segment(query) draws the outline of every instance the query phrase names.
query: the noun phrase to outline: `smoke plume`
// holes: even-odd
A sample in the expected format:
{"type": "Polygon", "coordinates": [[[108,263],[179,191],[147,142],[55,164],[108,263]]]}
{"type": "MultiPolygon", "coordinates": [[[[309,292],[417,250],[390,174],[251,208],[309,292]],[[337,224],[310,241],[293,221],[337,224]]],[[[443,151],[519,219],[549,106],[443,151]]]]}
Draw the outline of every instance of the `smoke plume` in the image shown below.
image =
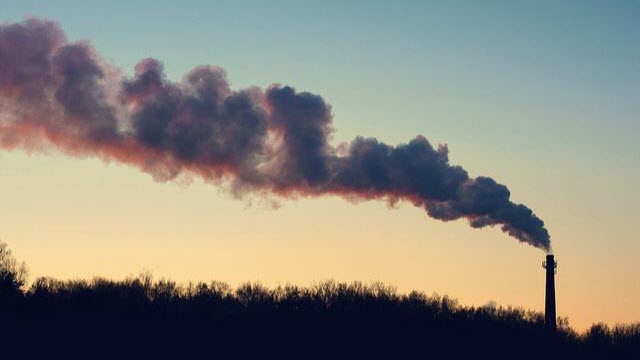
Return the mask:
{"type": "Polygon", "coordinates": [[[162,63],[154,59],[145,59],[136,64],[134,78],[124,77],[118,70],[104,61],[87,42],[68,42],[62,29],[53,21],[30,19],[23,22],[0,25],[0,146],[4,149],[44,150],[53,147],[71,156],[93,156],[134,166],[150,174],[159,181],[168,181],[183,173],[212,182],[228,181],[237,193],[272,193],[281,196],[317,196],[335,194],[351,199],[386,199],[390,201],[407,200],[424,209],[433,218],[447,221],[465,218],[473,228],[499,225],[502,230],[520,241],[545,250],[550,250],[550,238],[543,222],[526,206],[511,202],[508,188],[488,177],[471,178],[462,167],[450,165],[447,146],[433,147],[425,137],[419,135],[405,144],[392,146],[372,138],[358,137],[349,143],[333,146],[327,141],[332,131],[332,111],[322,97],[287,86],[273,85],[267,88],[230,89],[224,69],[213,66],[197,66],[179,82],[166,80],[162,63]]]}

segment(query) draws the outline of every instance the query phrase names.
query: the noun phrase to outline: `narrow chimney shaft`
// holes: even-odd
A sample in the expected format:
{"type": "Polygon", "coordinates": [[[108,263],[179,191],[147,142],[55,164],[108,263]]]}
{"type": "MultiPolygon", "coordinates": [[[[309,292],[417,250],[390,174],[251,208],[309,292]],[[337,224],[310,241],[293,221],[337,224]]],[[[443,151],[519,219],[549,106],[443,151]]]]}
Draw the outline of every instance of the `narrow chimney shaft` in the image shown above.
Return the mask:
{"type": "Polygon", "coordinates": [[[556,323],[556,315],[555,292],[555,287],[554,278],[556,271],[557,263],[554,259],[554,255],[548,254],[546,257],[546,261],[543,262],[543,266],[546,270],[546,283],[545,306],[545,325],[548,330],[555,331],[557,326],[556,323]]]}

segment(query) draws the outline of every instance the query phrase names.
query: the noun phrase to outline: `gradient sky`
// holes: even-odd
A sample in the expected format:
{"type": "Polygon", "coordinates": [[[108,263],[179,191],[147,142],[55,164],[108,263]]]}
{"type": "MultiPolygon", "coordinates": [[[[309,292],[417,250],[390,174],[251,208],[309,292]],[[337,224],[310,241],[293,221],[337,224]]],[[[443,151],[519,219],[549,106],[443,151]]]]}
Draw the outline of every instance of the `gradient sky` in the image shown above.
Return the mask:
{"type": "MultiPolygon", "coordinates": [[[[410,2],[366,1],[254,1],[139,1],[90,3],[81,1],[0,1],[0,22],[14,22],[32,16],[54,19],[62,25],[71,40],[89,40],[106,59],[130,75],[137,60],[151,56],[164,61],[168,77],[176,81],[197,64],[216,64],[226,69],[233,88],[278,83],[319,94],[333,105],[336,144],[364,134],[395,145],[423,133],[433,144],[448,143],[452,163],[462,165],[472,176],[487,175],[510,187],[513,200],[530,206],[546,223],[559,264],[557,283],[558,313],[580,330],[597,321],[611,323],[640,321],[640,244],[636,230],[640,215],[640,3],[609,1],[410,2]]],[[[71,279],[99,275],[120,278],[149,268],[156,276],[185,281],[218,279],[234,285],[250,280],[270,285],[289,282],[304,285],[320,279],[382,281],[397,285],[400,291],[419,290],[451,295],[467,305],[498,304],[543,310],[544,295],[543,251],[519,243],[496,229],[473,230],[463,221],[444,223],[428,218],[424,211],[404,202],[392,210],[383,202],[350,203],[339,198],[289,200],[248,198],[241,200],[198,180],[162,184],[135,169],[94,159],[67,158],[57,153],[35,154],[0,152],[0,236],[31,269],[32,278],[45,275],[71,279]],[[274,200],[282,206],[272,210],[274,200]]]]}

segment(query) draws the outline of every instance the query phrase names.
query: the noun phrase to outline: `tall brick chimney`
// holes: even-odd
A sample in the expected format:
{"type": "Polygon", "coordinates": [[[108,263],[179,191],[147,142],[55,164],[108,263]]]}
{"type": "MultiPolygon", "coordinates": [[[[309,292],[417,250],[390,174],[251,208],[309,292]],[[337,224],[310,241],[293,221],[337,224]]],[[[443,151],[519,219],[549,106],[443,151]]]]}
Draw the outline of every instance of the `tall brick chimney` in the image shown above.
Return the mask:
{"type": "Polygon", "coordinates": [[[548,254],[546,257],[546,261],[543,262],[543,266],[546,270],[546,283],[545,306],[545,325],[547,329],[551,331],[555,331],[557,327],[556,320],[555,286],[554,280],[555,272],[556,274],[557,263],[554,259],[554,255],[548,254]]]}

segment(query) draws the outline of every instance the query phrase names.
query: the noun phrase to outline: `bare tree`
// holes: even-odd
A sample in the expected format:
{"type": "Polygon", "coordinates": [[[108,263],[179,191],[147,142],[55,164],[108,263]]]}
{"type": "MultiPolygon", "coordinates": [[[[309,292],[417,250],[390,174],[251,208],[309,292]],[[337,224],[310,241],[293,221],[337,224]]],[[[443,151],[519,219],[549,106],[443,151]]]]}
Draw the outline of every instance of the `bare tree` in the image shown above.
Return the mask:
{"type": "Polygon", "coordinates": [[[22,290],[22,289],[26,284],[28,276],[28,270],[26,264],[23,262],[18,262],[14,257],[11,251],[6,243],[0,240],[0,296],[14,294],[22,290]]]}

